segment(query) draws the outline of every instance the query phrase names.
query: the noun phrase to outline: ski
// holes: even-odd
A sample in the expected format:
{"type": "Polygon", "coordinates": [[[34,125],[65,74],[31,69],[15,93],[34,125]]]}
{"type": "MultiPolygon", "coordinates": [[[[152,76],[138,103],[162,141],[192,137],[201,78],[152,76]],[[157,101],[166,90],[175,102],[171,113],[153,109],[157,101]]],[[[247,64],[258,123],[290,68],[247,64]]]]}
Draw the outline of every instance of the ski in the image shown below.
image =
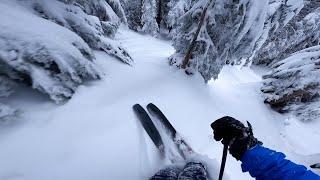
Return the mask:
{"type": "Polygon", "coordinates": [[[167,118],[157,106],[151,103],[147,105],[147,109],[150,114],[158,120],[159,120],[162,125],[163,125],[170,137],[174,142],[180,154],[185,160],[187,155],[193,153],[193,151],[192,149],[179,134],[167,118]]]}
{"type": "Polygon", "coordinates": [[[138,119],[149,136],[159,151],[162,157],[166,156],[165,155],[164,144],[160,134],[158,130],[152,121],[149,115],[148,114],[141,105],[137,104],[133,106],[133,109],[138,118],[138,119]]]}

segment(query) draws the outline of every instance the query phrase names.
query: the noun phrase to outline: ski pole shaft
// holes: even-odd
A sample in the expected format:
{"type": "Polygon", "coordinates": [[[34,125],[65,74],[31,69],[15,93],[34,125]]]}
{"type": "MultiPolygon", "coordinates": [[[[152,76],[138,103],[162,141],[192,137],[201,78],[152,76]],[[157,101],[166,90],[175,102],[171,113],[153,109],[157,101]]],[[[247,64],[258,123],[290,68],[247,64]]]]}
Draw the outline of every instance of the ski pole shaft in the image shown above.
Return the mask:
{"type": "Polygon", "coordinates": [[[219,180],[222,180],[223,176],[226,163],[228,150],[228,146],[226,143],[224,146],[222,159],[221,164],[219,176],[219,180]]]}

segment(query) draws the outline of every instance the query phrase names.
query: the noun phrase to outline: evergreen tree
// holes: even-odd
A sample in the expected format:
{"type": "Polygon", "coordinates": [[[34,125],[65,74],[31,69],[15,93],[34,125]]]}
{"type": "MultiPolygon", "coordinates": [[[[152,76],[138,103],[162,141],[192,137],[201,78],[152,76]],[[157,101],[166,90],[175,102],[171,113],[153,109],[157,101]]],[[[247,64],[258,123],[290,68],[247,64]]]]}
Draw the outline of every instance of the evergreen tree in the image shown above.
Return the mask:
{"type": "Polygon", "coordinates": [[[142,3],[142,15],[141,20],[142,28],[141,30],[146,33],[156,36],[159,30],[159,27],[156,19],[157,17],[157,12],[156,1],[154,0],[143,0],[142,3]]]}
{"type": "Polygon", "coordinates": [[[151,2],[144,0],[130,0],[132,1],[124,0],[120,0],[125,10],[126,14],[128,20],[129,28],[138,31],[143,31],[155,35],[155,30],[159,33],[164,36],[173,37],[174,27],[176,25],[177,21],[185,12],[191,8],[191,2],[194,2],[196,0],[150,0],[151,2]],[[151,30],[143,26],[146,22],[151,25],[152,25],[151,30]],[[151,7],[151,9],[146,9],[146,7],[151,7]],[[152,15],[149,17],[147,17],[147,14],[152,15]]]}
{"type": "Polygon", "coordinates": [[[141,22],[142,12],[142,0],[122,0],[121,4],[123,5],[127,20],[128,20],[128,24],[129,28],[133,30],[138,31],[140,30],[142,26],[141,22]]]}
{"type": "Polygon", "coordinates": [[[296,115],[300,119],[305,121],[320,120],[320,50],[320,46],[314,46],[295,53],[286,59],[280,61],[272,65],[272,71],[268,74],[264,76],[264,82],[262,90],[265,94],[265,102],[269,104],[273,108],[281,113],[286,113],[291,112],[296,115]]]}
{"type": "Polygon", "coordinates": [[[172,35],[174,35],[174,31],[176,26],[179,19],[189,10],[190,10],[192,6],[192,2],[194,2],[194,0],[171,0],[168,4],[168,11],[169,9],[166,19],[166,26],[169,31],[168,33],[172,35]]]}
{"type": "Polygon", "coordinates": [[[254,64],[270,64],[278,61],[288,57],[293,53],[312,46],[319,45],[320,35],[320,25],[319,27],[320,19],[320,1],[296,1],[297,4],[293,4],[283,3],[279,7],[274,15],[270,17],[269,24],[272,24],[270,29],[269,36],[266,41],[258,52],[254,60],[254,64]],[[293,17],[290,19],[283,18],[291,14],[298,14],[293,17]]]}
{"type": "MultiPolygon", "coordinates": [[[[99,79],[102,74],[97,66],[94,62],[95,58],[93,50],[101,50],[117,58],[127,64],[132,64],[132,59],[123,47],[121,47],[119,43],[112,39],[120,24],[125,21],[122,8],[118,0],[54,0],[50,1],[42,0],[27,0],[23,2],[19,1],[3,4],[13,11],[4,11],[0,12],[0,32],[0,76],[8,78],[19,83],[23,83],[47,95],[57,103],[62,102],[70,98],[78,87],[83,81],[93,79],[99,79]],[[38,28],[34,29],[24,28],[29,24],[35,24],[38,28]],[[14,12],[15,10],[19,12],[20,18],[14,12]],[[24,11],[19,11],[18,7],[24,8],[24,11]]],[[[5,87],[1,83],[0,88],[5,87]]]]}
{"type": "Polygon", "coordinates": [[[171,63],[180,66],[188,66],[188,72],[192,73],[196,71],[200,72],[206,82],[213,78],[217,78],[220,71],[226,62],[232,62],[239,63],[243,59],[249,58],[252,54],[254,49],[263,33],[263,27],[267,13],[267,8],[266,8],[268,1],[264,0],[257,2],[253,0],[246,0],[236,1],[230,0],[216,1],[198,0],[189,11],[184,14],[182,18],[177,21],[179,25],[176,30],[176,37],[173,39],[176,52],[170,59],[171,63]],[[204,22],[202,22],[201,17],[208,6],[207,12],[205,13],[204,22]]]}

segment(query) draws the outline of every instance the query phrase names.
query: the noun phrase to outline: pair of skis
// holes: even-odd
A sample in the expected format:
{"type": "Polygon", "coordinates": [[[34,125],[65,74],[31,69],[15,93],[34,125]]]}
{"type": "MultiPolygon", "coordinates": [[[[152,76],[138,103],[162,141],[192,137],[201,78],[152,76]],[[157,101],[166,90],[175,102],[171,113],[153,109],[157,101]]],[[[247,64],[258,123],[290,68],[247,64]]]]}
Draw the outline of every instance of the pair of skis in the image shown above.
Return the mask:
{"type": "Polygon", "coordinates": [[[157,106],[151,103],[147,105],[147,112],[141,105],[137,104],[133,106],[133,109],[136,114],[138,118],[138,119],[149,136],[159,151],[161,155],[163,158],[166,156],[165,145],[161,135],[159,131],[154,123],[148,113],[149,112],[151,116],[161,124],[162,124],[165,129],[165,130],[170,138],[174,143],[178,152],[183,159],[186,159],[188,155],[189,154],[193,153],[193,150],[179,134],[167,118],[157,106]]]}
{"type": "MultiPolygon", "coordinates": [[[[150,114],[158,121],[162,124],[168,134],[170,138],[174,143],[181,157],[182,157],[185,161],[189,154],[195,153],[192,149],[186,142],[179,134],[167,118],[156,105],[155,105],[151,103],[147,105],[147,109],[150,114]]],[[[165,145],[163,141],[160,133],[152,120],[149,115],[141,105],[137,104],[132,107],[142,125],[145,130],[155,145],[158,149],[161,155],[161,157],[165,158],[166,157],[165,150],[165,145]]],[[[222,159],[219,176],[219,180],[222,180],[226,162],[227,156],[228,146],[224,146],[223,156],[222,159]]]]}

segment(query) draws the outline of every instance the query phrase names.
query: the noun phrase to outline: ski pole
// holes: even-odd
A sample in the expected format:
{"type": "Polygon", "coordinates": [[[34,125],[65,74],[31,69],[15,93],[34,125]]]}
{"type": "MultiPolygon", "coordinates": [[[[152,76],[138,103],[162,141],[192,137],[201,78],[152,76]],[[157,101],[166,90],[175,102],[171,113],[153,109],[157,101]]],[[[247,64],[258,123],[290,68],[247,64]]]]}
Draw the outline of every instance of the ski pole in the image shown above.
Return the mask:
{"type": "Polygon", "coordinates": [[[226,143],[225,145],[224,143],[223,154],[221,163],[219,176],[219,180],[222,180],[223,176],[226,163],[228,150],[228,143],[226,143]]]}

